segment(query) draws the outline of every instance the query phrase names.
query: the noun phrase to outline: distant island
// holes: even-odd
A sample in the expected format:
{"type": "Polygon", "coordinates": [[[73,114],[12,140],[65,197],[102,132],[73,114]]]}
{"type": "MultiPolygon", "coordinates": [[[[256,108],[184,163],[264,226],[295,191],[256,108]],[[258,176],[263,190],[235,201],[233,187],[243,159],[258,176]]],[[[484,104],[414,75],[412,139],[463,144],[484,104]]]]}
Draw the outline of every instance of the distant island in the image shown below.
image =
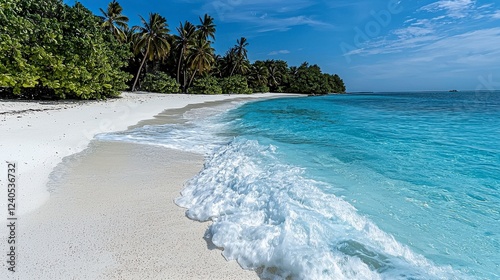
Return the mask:
{"type": "Polygon", "coordinates": [[[450,92],[458,92],[458,90],[454,89],[450,90],[448,91],[450,92]]]}
{"type": "Polygon", "coordinates": [[[103,99],[119,96],[122,90],[135,90],[165,93],[224,94],[230,93],[283,92],[311,94],[344,93],[346,89],[343,80],[337,75],[323,73],[318,65],[310,65],[306,61],[297,67],[288,65],[286,61],[281,60],[249,61],[247,48],[249,43],[245,37],[236,40],[236,44],[222,55],[216,53],[212,46],[216,39],[216,26],[212,17],[206,13],[196,24],[186,21],[175,28],[176,33],[172,34],[166,18],[157,13],[151,13],[145,18],[139,15],[142,25],[130,27],[121,5],[115,0],[109,3],[106,9],[100,9],[100,15],[95,15],[80,3],[70,6],[60,1],[42,0],[24,2],[14,1],[4,7],[3,15],[0,19],[0,32],[1,36],[0,53],[4,54],[0,58],[0,97],[8,98],[51,99],[103,99]]]}

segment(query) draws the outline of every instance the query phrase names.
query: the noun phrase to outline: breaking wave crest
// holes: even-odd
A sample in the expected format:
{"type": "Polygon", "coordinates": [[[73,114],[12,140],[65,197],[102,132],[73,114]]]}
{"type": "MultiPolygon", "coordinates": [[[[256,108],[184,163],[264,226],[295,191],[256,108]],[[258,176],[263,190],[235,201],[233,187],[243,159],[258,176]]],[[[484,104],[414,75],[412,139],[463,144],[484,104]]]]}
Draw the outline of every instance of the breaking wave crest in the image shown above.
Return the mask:
{"type": "Polygon", "coordinates": [[[187,208],[187,214],[189,218],[201,221],[213,221],[207,232],[207,236],[217,246],[223,248],[223,255],[230,260],[237,260],[242,267],[249,269],[264,268],[262,276],[277,279],[284,279],[288,277],[299,279],[452,279],[457,277],[450,267],[437,267],[422,256],[414,253],[407,247],[399,243],[390,235],[382,231],[368,219],[358,214],[354,207],[340,198],[322,191],[324,183],[305,178],[301,169],[280,162],[275,155],[277,147],[260,145],[258,141],[235,138],[232,142],[218,149],[206,162],[204,170],[188,182],[180,197],[175,201],[178,205],[187,208]]]}

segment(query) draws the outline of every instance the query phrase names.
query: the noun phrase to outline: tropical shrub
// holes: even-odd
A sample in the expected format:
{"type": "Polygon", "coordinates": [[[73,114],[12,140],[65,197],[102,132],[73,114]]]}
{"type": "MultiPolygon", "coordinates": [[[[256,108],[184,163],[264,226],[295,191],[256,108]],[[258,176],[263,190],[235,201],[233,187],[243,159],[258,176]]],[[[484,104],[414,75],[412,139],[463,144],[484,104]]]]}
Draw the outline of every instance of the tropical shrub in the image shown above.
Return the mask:
{"type": "Polygon", "coordinates": [[[290,74],[290,69],[286,61],[280,60],[267,60],[263,62],[268,71],[267,84],[272,92],[284,92],[287,87],[289,86],[290,74]]]}
{"type": "Polygon", "coordinates": [[[333,89],[333,92],[338,93],[345,93],[346,91],[346,89],[344,81],[336,74],[332,75],[330,75],[329,83],[333,89]]]}
{"type": "Polygon", "coordinates": [[[153,73],[147,73],[145,76],[143,81],[141,85],[141,90],[152,92],[163,93],[179,93],[180,89],[180,86],[175,79],[171,77],[164,72],[158,71],[153,73]]]}
{"type": "Polygon", "coordinates": [[[344,83],[337,74],[333,75],[323,73],[318,65],[308,65],[308,63],[304,63],[299,67],[297,68],[290,83],[289,91],[296,93],[321,94],[332,93],[341,93],[345,92],[345,87],[344,83]]]}
{"type": "Polygon", "coordinates": [[[251,94],[253,90],[248,87],[247,79],[244,77],[240,75],[236,75],[234,76],[233,76],[221,79],[220,83],[222,88],[222,92],[225,94],[251,94]]]}
{"type": "Polygon", "coordinates": [[[321,88],[322,74],[320,68],[316,65],[310,66],[306,63],[303,63],[300,67],[299,66],[295,75],[290,84],[290,91],[296,93],[305,93],[309,94],[324,93],[321,88]]]}
{"type": "Polygon", "coordinates": [[[270,90],[268,86],[264,85],[260,85],[258,86],[252,87],[252,92],[255,93],[265,93],[270,92],[270,90]]]}
{"type": "Polygon", "coordinates": [[[136,85],[142,83],[142,90],[161,92],[177,92],[181,82],[183,91],[208,94],[266,92],[326,93],[333,92],[345,92],[345,85],[338,75],[323,74],[318,66],[305,63],[299,67],[289,67],[286,61],[280,60],[257,61],[251,64],[247,56],[248,41],[243,37],[222,56],[215,56],[210,39],[215,37],[215,24],[210,16],[200,17],[201,26],[187,22],[178,27],[179,36],[171,36],[166,19],[156,13],[151,13],[148,21],[141,17],[144,26],[127,27],[127,17],[121,14],[122,9],[118,2],[113,0],[102,18],[95,15],[78,2],[73,6],[69,6],[62,0],[0,0],[0,97],[103,99],[116,96],[129,85],[134,91],[136,85]],[[166,72],[142,75],[151,69],[157,69],[166,72]],[[169,76],[176,77],[175,84],[169,76]],[[136,77],[132,82],[132,73],[136,77]]]}
{"type": "Polygon", "coordinates": [[[81,4],[77,2],[72,8],[59,0],[4,0],[0,5],[0,74],[0,87],[11,88],[14,95],[26,97],[67,98],[90,99],[102,99],[119,95],[120,91],[126,88],[125,82],[130,79],[130,75],[120,70],[126,65],[130,52],[127,47],[119,43],[111,33],[102,31],[100,27],[101,21],[81,4]]]}
{"type": "Polygon", "coordinates": [[[208,76],[203,78],[195,80],[193,87],[189,90],[190,93],[199,94],[222,94],[222,89],[217,79],[216,78],[211,76],[208,76]]]}

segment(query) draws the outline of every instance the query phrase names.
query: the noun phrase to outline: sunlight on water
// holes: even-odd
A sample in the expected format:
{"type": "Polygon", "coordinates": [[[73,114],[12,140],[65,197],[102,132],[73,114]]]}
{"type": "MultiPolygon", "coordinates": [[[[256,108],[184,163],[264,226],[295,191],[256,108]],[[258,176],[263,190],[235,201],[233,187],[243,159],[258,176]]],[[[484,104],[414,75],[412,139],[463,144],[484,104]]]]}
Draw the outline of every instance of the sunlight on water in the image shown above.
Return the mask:
{"type": "Polygon", "coordinates": [[[103,140],[128,141],[159,145],[207,154],[205,169],[188,183],[177,203],[188,209],[187,214],[193,219],[215,221],[207,233],[216,246],[223,247],[226,258],[238,260],[243,267],[255,269],[264,267],[264,276],[281,279],[289,276],[300,279],[499,279],[500,270],[500,93],[486,93],[468,92],[458,93],[400,93],[361,95],[342,95],[308,98],[277,99],[250,103],[222,114],[226,109],[192,112],[185,115],[187,124],[143,127],[129,132],[100,135],[103,140]]]}

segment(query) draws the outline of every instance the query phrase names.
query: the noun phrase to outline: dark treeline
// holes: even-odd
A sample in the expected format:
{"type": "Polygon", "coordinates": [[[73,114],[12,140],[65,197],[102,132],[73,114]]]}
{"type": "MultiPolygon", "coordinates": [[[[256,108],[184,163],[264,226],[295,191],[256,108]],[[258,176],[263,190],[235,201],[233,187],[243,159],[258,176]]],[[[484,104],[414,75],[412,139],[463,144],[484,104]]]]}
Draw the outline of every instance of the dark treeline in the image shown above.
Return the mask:
{"type": "Polygon", "coordinates": [[[145,18],[141,17],[141,25],[130,27],[119,3],[114,0],[96,16],[79,2],[70,7],[59,0],[3,0],[0,5],[0,96],[9,97],[68,99],[101,99],[118,96],[121,90],[139,90],[168,93],[179,92],[205,94],[268,92],[285,92],[315,94],[345,92],[345,85],[339,76],[322,73],[320,66],[304,63],[297,67],[290,67],[284,60],[249,61],[247,53],[248,41],[243,36],[223,55],[217,55],[212,45],[216,38],[216,26],[212,17],[204,14],[197,23],[185,22],[178,25],[173,33],[164,17],[154,12],[145,18]]]}

